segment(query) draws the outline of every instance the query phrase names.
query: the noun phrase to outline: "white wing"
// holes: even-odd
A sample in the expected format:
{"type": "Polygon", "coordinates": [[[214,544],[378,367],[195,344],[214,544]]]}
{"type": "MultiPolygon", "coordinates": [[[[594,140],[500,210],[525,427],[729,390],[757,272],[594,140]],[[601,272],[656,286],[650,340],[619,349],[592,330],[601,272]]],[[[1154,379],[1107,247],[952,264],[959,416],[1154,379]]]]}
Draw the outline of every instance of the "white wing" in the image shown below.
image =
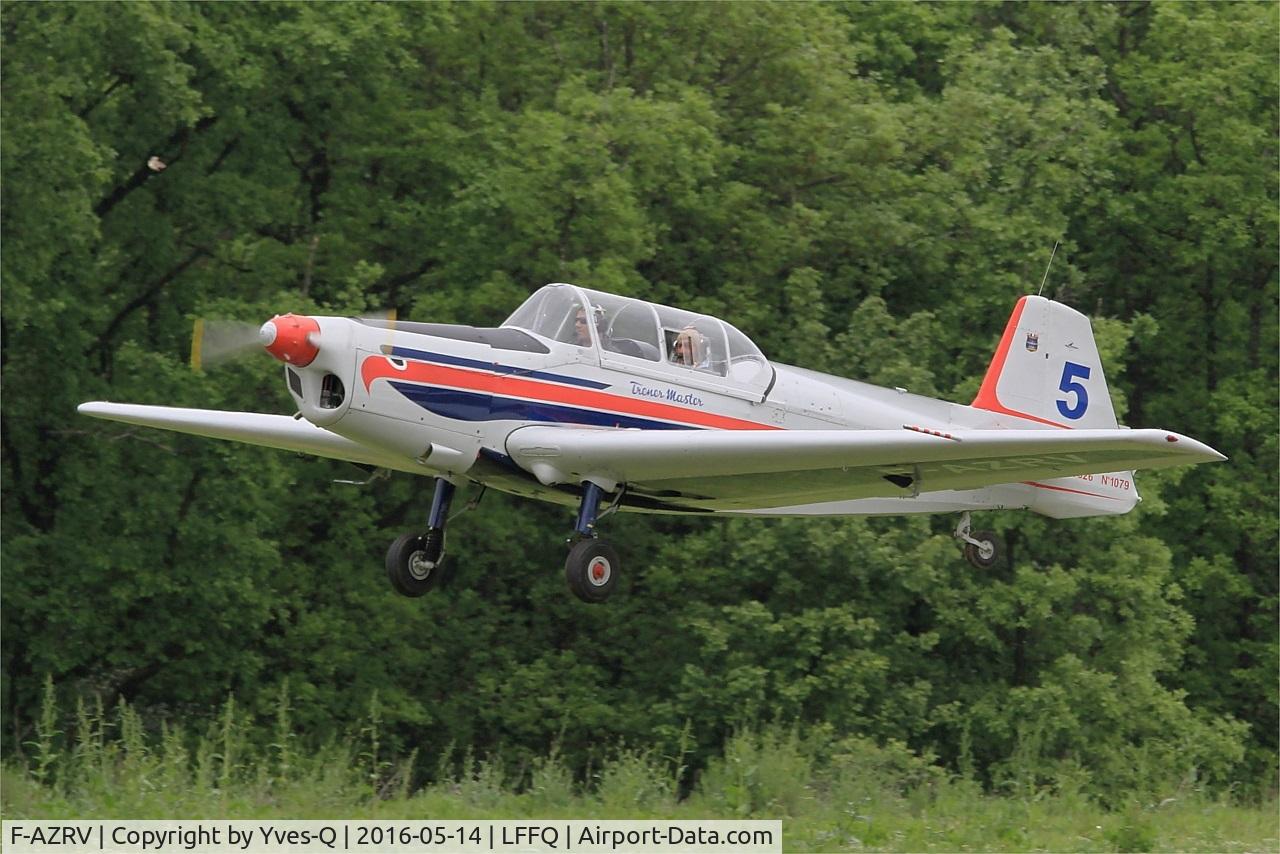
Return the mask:
{"type": "Polygon", "coordinates": [[[908,430],[683,431],[621,430],[533,426],[516,429],[507,439],[506,454],[545,484],[594,481],[603,486],[624,482],[633,491],[678,503],[714,502],[718,507],[754,507],[907,495],[924,491],[973,489],[991,485],[1092,473],[1158,468],[1226,459],[1212,448],[1186,436],[1159,430],[970,430],[951,433],[949,438],[908,430]]]}
{"type": "Polygon", "coordinates": [[[357,463],[422,474],[425,470],[415,467],[411,460],[383,454],[300,419],[279,415],[101,402],[89,402],[79,405],[77,412],[92,417],[168,430],[211,438],[235,441],[357,463]]]}

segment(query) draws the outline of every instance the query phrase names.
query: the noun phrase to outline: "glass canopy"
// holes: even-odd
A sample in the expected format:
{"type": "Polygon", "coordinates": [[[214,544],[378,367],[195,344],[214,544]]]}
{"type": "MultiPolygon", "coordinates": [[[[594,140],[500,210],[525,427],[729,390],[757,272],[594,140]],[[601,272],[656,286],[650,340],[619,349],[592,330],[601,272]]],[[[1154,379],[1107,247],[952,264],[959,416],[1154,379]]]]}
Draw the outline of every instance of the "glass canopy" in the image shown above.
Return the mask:
{"type": "Polygon", "coordinates": [[[656,370],[670,376],[673,381],[712,381],[763,394],[774,374],[766,358],[750,339],[732,325],[710,316],[564,284],[550,284],[533,293],[503,324],[564,344],[597,350],[606,365],[649,373],[656,370]]]}

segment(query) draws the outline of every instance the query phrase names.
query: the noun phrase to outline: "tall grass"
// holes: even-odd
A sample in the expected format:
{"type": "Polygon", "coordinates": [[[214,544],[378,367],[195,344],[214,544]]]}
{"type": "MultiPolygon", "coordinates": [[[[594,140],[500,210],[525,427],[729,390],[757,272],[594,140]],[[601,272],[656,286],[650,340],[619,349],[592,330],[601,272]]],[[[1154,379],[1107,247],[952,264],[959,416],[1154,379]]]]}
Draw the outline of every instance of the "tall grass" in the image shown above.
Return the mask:
{"type": "Polygon", "coordinates": [[[662,756],[643,746],[616,746],[584,776],[567,766],[556,747],[521,767],[510,767],[500,758],[451,749],[434,758],[434,773],[426,775],[415,752],[404,758],[385,755],[378,700],[372,698],[366,719],[351,740],[305,746],[292,726],[288,684],[281,685],[275,716],[265,732],[256,732],[232,696],[209,725],[197,733],[163,722],[148,726],[128,703],[78,702],[73,714],[60,715],[52,683],[47,683],[42,711],[24,755],[0,767],[0,809],[6,819],[300,818],[585,818],[690,819],[782,818],[785,849],[807,851],[869,850],[1280,851],[1280,825],[1276,804],[1238,805],[1192,790],[1108,810],[1068,784],[1046,790],[1023,778],[1012,794],[989,795],[970,779],[950,775],[899,743],[882,744],[793,727],[769,726],[735,732],[700,773],[688,775],[685,746],[674,756],[662,756]],[[432,782],[414,786],[415,775],[429,777],[432,782]]]}

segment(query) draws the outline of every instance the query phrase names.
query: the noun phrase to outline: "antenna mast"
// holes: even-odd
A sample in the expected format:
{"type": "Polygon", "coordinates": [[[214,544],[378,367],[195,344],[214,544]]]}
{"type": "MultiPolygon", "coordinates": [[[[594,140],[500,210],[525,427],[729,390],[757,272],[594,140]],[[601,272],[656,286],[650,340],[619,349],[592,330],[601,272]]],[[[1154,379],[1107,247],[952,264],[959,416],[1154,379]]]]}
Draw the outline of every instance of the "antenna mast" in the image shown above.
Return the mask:
{"type": "Polygon", "coordinates": [[[1050,258],[1039,290],[1037,296],[1041,296],[1054,258],[1056,255],[1056,251],[1059,245],[1060,241],[1056,241],[1050,258]]]}

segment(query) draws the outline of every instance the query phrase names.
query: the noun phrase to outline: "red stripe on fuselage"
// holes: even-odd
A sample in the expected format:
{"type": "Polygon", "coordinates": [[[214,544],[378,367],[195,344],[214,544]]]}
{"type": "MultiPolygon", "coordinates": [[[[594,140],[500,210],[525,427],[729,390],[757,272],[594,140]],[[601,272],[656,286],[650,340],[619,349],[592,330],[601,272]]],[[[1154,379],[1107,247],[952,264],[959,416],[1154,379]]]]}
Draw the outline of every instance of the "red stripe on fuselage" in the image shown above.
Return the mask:
{"type": "Polygon", "coordinates": [[[1071,493],[1091,497],[1108,499],[1109,500],[1122,500],[1118,497],[1080,490],[1073,489],[1036,482],[1023,482],[1026,484],[1035,487],[1050,490],[1071,493]]]}
{"type": "Polygon", "coordinates": [[[361,365],[361,376],[367,390],[376,379],[385,378],[427,384],[436,384],[469,391],[605,410],[716,429],[739,430],[768,430],[783,429],[774,426],[652,401],[640,400],[603,392],[460,368],[407,360],[403,369],[397,368],[388,357],[370,356],[361,365]]]}

